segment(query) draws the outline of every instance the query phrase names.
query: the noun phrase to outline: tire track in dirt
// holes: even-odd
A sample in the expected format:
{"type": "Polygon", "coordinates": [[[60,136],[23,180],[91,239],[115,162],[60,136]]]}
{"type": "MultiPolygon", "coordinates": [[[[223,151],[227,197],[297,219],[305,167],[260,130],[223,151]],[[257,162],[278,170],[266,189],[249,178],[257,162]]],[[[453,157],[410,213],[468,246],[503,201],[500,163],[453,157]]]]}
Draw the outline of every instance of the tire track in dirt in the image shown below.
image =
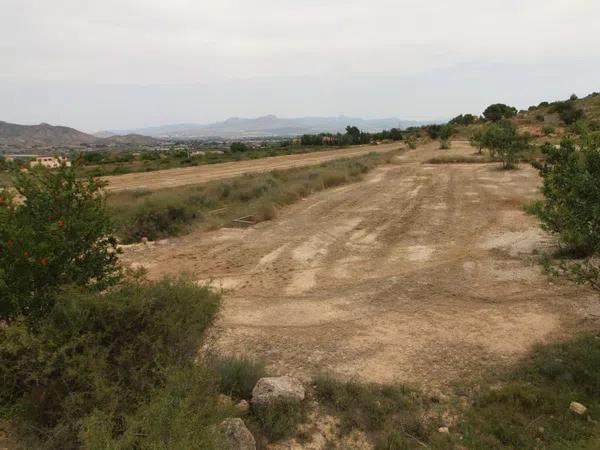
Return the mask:
{"type": "MultiPolygon", "coordinates": [[[[127,248],[124,261],[151,265],[150,276],[176,275],[187,270],[199,280],[215,279],[214,283],[227,288],[220,317],[210,333],[210,348],[228,354],[247,354],[267,360],[273,372],[308,377],[316,372],[329,371],[339,376],[378,382],[400,381],[439,385],[476,376],[481,371],[520,358],[537,343],[563,338],[595,322],[590,312],[598,295],[590,290],[564,282],[551,283],[541,273],[532,251],[550,245],[550,239],[540,232],[534,219],[523,214],[521,204],[536,197],[539,181],[532,168],[524,166],[519,171],[503,172],[488,164],[427,165],[421,163],[439,152],[433,145],[403,154],[398,164],[377,168],[362,182],[319,193],[283,209],[276,220],[245,230],[198,231],[161,245],[136,246],[127,248]]],[[[458,143],[449,154],[469,154],[471,149],[458,143]]]]}

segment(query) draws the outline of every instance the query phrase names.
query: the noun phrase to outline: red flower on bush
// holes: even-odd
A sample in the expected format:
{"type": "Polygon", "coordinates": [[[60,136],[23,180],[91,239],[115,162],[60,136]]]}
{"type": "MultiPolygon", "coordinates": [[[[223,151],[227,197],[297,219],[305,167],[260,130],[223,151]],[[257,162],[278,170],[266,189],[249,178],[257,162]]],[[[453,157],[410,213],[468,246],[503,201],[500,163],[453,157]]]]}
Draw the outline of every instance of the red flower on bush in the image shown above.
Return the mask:
{"type": "Polygon", "coordinates": [[[48,262],[48,258],[44,257],[43,256],[40,260],[40,264],[43,266],[47,266],[48,262]]]}
{"type": "Polygon", "coordinates": [[[57,223],[59,227],[63,227],[65,223],[64,220],[61,219],[57,221],[57,223]]]}
{"type": "Polygon", "coordinates": [[[26,249],[23,253],[24,258],[25,257],[29,257],[29,253],[26,249]]]}
{"type": "Polygon", "coordinates": [[[12,247],[14,245],[14,241],[12,240],[8,240],[7,242],[7,246],[10,247],[12,247]]]}

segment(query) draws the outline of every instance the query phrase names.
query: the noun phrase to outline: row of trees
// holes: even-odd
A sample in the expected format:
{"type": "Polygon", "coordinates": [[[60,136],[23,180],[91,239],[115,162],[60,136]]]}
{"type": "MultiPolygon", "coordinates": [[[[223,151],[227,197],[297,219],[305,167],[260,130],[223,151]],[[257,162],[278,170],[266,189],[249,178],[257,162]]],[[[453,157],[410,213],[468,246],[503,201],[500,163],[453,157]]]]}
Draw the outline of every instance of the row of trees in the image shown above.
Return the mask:
{"type": "Polygon", "coordinates": [[[371,133],[360,130],[357,126],[347,126],[344,133],[331,133],[305,134],[300,137],[300,144],[304,146],[335,146],[364,145],[383,140],[388,140],[399,141],[404,139],[405,132],[397,128],[393,128],[389,130],[384,130],[380,132],[371,133]]]}

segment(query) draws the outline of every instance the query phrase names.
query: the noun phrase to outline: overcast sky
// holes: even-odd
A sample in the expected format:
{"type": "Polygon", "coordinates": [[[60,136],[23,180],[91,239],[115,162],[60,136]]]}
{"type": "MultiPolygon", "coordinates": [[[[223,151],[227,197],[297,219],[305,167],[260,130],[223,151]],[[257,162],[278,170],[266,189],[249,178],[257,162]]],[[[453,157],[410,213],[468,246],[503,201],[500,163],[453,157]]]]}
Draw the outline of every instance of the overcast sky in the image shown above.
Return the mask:
{"type": "Polygon", "coordinates": [[[419,119],[450,117],[462,112],[480,113],[488,103],[500,101],[523,107],[545,100],[600,91],[600,1],[594,0],[183,0],[0,0],[0,120],[22,123],[48,122],[73,126],[89,131],[184,122],[206,123],[236,116],[275,114],[284,117],[315,115],[341,115],[419,119]]]}

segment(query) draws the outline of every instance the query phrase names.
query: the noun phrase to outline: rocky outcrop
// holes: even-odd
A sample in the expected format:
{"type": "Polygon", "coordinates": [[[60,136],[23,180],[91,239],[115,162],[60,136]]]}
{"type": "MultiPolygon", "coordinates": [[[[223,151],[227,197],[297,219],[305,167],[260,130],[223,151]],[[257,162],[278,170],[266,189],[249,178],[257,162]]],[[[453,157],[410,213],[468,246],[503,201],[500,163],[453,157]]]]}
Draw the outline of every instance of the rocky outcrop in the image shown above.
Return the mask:
{"type": "Polygon", "coordinates": [[[302,401],[305,397],[305,391],[301,382],[293,377],[286,376],[280,377],[271,377],[259,379],[252,392],[252,405],[267,405],[276,401],[283,400],[289,400],[302,401]]]}

